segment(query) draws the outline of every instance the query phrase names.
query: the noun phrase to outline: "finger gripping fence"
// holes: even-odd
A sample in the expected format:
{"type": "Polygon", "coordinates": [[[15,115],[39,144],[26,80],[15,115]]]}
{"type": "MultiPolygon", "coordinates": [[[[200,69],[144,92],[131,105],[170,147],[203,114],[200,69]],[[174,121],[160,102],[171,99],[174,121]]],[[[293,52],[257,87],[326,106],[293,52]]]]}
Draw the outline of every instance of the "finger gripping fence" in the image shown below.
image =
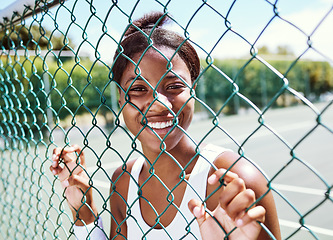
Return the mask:
{"type": "MultiPolygon", "coordinates": [[[[198,200],[205,206],[218,194],[228,187],[228,173],[245,160],[265,179],[266,190],[260,193],[246,211],[265,201],[272,193],[274,197],[282,239],[331,239],[333,235],[333,162],[333,48],[333,2],[321,1],[314,8],[302,9],[303,1],[294,2],[259,0],[249,3],[245,1],[174,1],[140,0],[134,1],[46,0],[17,1],[0,12],[0,212],[0,239],[75,239],[74,224],[83,224],[89,233],[87,240],[97,228],[109,239],[110,227],[115,230],[114,239],[127,239],[124,235],[127,221],[134,220],[142,239],[149,239],[155,227],[165,233],[165,239],[202,239],[194,231],[195,217],[187,218],[179,203],[179,189],[190,189],[198,200]],[[203,149],[206,142],[237,152],[240,157],[231,164],[215,189],[203,197],[193,185],[188,175],[198,157],[215,170],[219,169],[205,158],[203,149]],[[135,25],[134,21],[153,10],[161,13],[169,18],[167,26],[185,38],[175,52],[169,56],[163,49],[155,46],[153,32],[160,30],[159,21],[150,27],[151,33],[135,25]],[[187,42],[198,52],[201,64],[200,72],[190,83],[176,70],[174,62],[187,42]],[[168,151],[168,140],[174,132],[181,132],[195,147],[195,153],[183,164],[168,151]],[[171,91],[182,87],[189,95],[175,111],[158,89],[171,74],[180,81],[171,91]],[[156,52],[166,63],[163,76],[153,85],[140,66],[151,52],[156,52]],[[148,46],[143,49],[138,57],[126,55],[121,41],[126,38],[125,33],[130,27],[147,39],[148,46]],[[117,81],[114,71],[115,62],[123,58],[134,69],[135,77],[126,88],[117,81]],[[157,167],[164,155],[171,159],[178,176],[176,184],[171,186],[162,180],[157,167]],[[153,160],[144,154],[140,142],[147,131],[153,134],[159,152],[153,160]],[[186,226],[182,235],[174,235],[164,223],[171,211],[178,214],[186,226]],[[133,159],[143,160],[148,166],[148,175],[143,182],[136,181],[130,166],[133,159]],[[157,207],[145,193],[151,182],[157,182],[159,187],[153,194],[165,194],[163,209],[157,207]],[[166,123],[149,123],[150,110],[157,107],[165,109],[171,116],[166,123]],[[138,203],[148,209],[146,214],[154,218],[147,229],[136,220],[135,207],[138,203]],[[135,100],[142,88],[135,86],[140,81],[151,94],[150,104],[144,109],[135,100]],[[133,135],[133,125],[125,124],[128,108],[140,114],[140,129],[133,135]],[[87,182],[73,196],[82,196],[80,204],[74,203],[69,185],[81,180],[75,176],[87,176],[87,182]],[[127,201],[122,186],[123,178],[135,186],[135,200],[127,201]],[[192,103],[195,107],[192,122],[188,130],[182,123],[183,114],[192,103]],[[52,172],[54,149],[60,149],[59,166],[68,176],[52,172]],[[109,201],[118,203],[125,208],[123,219],[119,221],[109,201]],[[165,128],[167,123],[170,129],[163,137],[157,128],[165,128]],[[92,229],[85,222],[86,216],[92,216],[92,229]],[[76,150],[67,156],[69,147],[76,150]],[[103,220],[104,229],[97,222],[103,220]]],[[[225,239],[232,239],[237,233],[236,227],[229,231],[207,209],[206,214],[213,217],[213,222],[221,229],[225,239]]],[[[279,239],[271,228],[270,223],[258,221],[262,233],[273,239],[279,239]]],[[[270,212],[266,208],[266,219],[270,212]]]]}

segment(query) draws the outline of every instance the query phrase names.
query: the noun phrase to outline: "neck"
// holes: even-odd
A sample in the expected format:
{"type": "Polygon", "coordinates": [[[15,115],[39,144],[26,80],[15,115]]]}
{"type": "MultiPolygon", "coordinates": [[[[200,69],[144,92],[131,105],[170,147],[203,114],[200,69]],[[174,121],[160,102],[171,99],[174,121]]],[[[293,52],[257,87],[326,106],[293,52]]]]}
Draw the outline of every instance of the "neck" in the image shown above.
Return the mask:
{"type": "Polygon", "coordinates": [[[148,160],[149,160],[150,164],[146,162],[145,165],[147,171],[151,166],[152,163],[156,174],[161,178],[165,177],[169,178],[173,178],[173,176],[178,178],[180,174],[186,166],[185,172],[187,174],[191,172],[195,164],[197,158],[196,155],[196,146],[191,140],[186,137],[182,137],[184,138],[174,147],[169,149],[167,145],[165,152],[161,153],[161,150],[153,150],[146,146],[142,146],[143,152],[148,160]],[[190,160],[192,162],[189,164],[190,160]]]}

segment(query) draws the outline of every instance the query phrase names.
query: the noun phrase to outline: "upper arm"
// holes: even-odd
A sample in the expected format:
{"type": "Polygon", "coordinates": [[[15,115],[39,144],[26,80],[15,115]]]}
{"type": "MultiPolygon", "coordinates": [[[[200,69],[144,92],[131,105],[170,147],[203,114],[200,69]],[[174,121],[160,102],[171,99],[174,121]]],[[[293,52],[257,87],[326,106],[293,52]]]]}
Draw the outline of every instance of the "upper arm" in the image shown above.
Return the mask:
{"type": "MultiPolygon", "coordinates": [[[[268,187],[268,181],[262,172],[252,163],[244,158],[233,152],[228,151],[220,155],[214,162],[217,168],[222,168],[229,169],[243,179],[247,188],[251,189],[255,192],[256,198],[261,200],[256,204],[263,206],[266,210],[265,221],[264,223],[277,239],[281,239],[280,229],[278,219],[277,212],[272,192],[268,187]]],[[[262,230],[259,239],[270,239],[265,230],[262,230]]],[[[215,171],[213,169],[210,174],[211,174],[215,171]]]]}
{"type": "Polygon", "coordinates": [[[114,173],[112,177],[112,182],[110,190],[110,196],[111,218],[110,239],[126,239],[127,235],[127,228],[125,220],[126,216],[126,206],[128,188],[129,178],[129,172],[122,169],[120,166],[114,173]]]}

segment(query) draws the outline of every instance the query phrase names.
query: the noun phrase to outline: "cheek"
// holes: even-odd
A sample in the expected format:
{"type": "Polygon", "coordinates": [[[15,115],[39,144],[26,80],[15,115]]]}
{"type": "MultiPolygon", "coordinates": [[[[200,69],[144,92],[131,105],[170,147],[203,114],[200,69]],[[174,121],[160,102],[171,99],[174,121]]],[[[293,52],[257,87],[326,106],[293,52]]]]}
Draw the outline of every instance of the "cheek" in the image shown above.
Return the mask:
{"type": "MultiPolygon", "coordinates": [[[[180,104],[177,106],[177,110],[179,113],[180,109],[182,111],[178,114],[181,118],[182,123],[181,123],[183,128],[186,129],[188,128],[192,120],[194,112],[194,105],[195,101],[192,97],[192,99],[188,101],[189,97],[185,97],[182,102],[177,102],[180,104]]],[[[177,115],[177,112],[176,113],[177,115]]]]}
{"type": "Polygon", "coordinates": [[[125,124],[130,131],[131,132],[135,135],[142,127],[141,122],[143,118],[141,112],[134,106],[130,103],[126,103],[126,104],[123,108],[122,113],[123,119],[125,124]]]}
{"type": "Polygon", "coordinates": [[[119,101],[120,107],[124,106],[124,109],[130,107],[128,108],[133,108],[130,110],[134,110],[137,112],[141,111],[142,112],[143,112],[146,105],[147,105],[148,97],[146,96],[137,97],[131,96],[131,97],[122,93],[120,96],[119,101]]]}
{"type": "Polygon", "coordinates": [[[195,99],[191,98],[190,94],[186,93],[179,96],[175,99],[172,102],[173,105],[177,107],[178,111],[179,111],[181,108],[183,112],[184,111],[189,112],[194,111],[194,107],[195,99]]]}

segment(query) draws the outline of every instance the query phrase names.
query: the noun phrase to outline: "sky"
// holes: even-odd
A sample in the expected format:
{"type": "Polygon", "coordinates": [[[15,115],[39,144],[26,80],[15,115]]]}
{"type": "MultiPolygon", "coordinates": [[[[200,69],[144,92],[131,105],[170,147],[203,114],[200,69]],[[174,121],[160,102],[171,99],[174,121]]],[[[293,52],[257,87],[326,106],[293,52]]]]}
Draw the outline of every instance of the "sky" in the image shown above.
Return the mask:
{"type": "MultiPolygon", "coordinates": [[[[185,27],[190,38],[195,44],[201,57],[205,57],[209,52],[216,58],[241,58],[250,56],[251,44],[258,48],[264,46],[268,47],[273,53],[279,46],[286,46],[297,56],[302,55],[302,59],[329,60],[333,65],[333,0],[279,0],[276,5],[278,9],[274,11],[273,6],[274,0],[239,0],[235,1],[229,0],[208,0],[204,6],[202,0],[185,0],[179,1],[172,0],[167,7],[169,12],[183,29],[176,24],[168,26],[184,35],[185,27]],[[309,50],[303,55],[310,42],[314,50],[309,50]],[[220,36],[224,37],[219,41],[220,36]],[[232,30],[228,29],[226,25],[232,30]]],[[[128,18],[123,15],[119,9],[129,14],[135,6],[133,13],[133,19],[140,17],[145,13],[152,11],[163,11],[163,4],[170,2],[166,0],[142,0],[138,3],[134,0],[118,0],[118,8],[113,8],[111,13],[107,15],[112,1],[100,0],[94,0],[93,3],[100,21],[95,17],[90,18],[89,23],[87,21],[91,15],[90,8],[86,1],[81,1],[75,5],[73,0],[68,0],[65,5],[70,9],[74,9],[75,21],[81,28],[73,23],[70,13],[63,7],[57,14],[53,8],[53,16],[57,21],[59,30],[68,35],[74,41],[76,46],[80,45],[84,39],[88,40],[92,45],[96,46],[103,60],[110,63],[116,44],[110,37],[103,35],[103,28],[107,28],[107,33],[115,39],[119,40],[124,29],[128,23],[128,18]],[[66,32],[70,25],[70,32],[66,32]],[[104,26],[101,21],[106,22],[104,26]],[[82,29],[85,29],[84,35],[82,29]]],[[[93,47],[86,42],[80,48],[81,53],[93,55],[95,51],[93,47]]],[[[3,8],[14,0],[0,0],[3,8]]],[[[50,18],[45,21],[51,28],[54,23],[50,18]]]]}

